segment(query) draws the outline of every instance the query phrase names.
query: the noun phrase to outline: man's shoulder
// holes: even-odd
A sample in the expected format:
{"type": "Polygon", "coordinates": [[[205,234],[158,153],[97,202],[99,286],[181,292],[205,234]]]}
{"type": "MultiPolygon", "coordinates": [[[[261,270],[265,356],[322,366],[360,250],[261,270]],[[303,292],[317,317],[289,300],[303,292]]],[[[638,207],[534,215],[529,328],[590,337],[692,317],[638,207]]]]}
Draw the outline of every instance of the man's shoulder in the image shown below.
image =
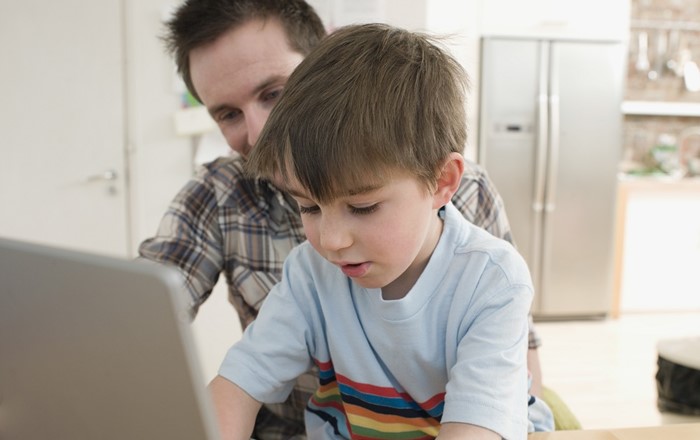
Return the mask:
{"type": "Polygon", "coordinates": [[[476,194],[485,193],[491,195],[491,193],[497,193],[489,178],[487,171],[483,167],[476,163],[465,158],[464,165],[464,169],[458,189],[454,196],[455,199],[463,198],[472,196],[476,194]]]}
{"type": "Polygon", "coordinates": [[[222,197],[227,198],[234,194],[237,194],[236,199],[241,197],[248,198],[249,196],[258,197],[262,197],[269,189],[260,179],[256,179],[247,174],[245,167],[245,160],[240,156],[236,155],[220,157],[200,166],[196,172],[195,181],[208,187],[221,198],[222,197]]]}
{"type": "Polygon", "coordinates": [[[464,161],[464,172],[462,178],[463,181],[478,180],[484,179],[487,174],[486,170],[479,164],[469,159],[465,158],[464,161]]]}
{"type": "Polygon", "coordinates": [[[232,155],[230,156],[222,156],[201,165],[196,172],[197,176],[205,180],[226,180],[230,182],[234,180],[242,179],[246,177],[244,166],[244,161],[242,157],[237,155],[232,155]]]}

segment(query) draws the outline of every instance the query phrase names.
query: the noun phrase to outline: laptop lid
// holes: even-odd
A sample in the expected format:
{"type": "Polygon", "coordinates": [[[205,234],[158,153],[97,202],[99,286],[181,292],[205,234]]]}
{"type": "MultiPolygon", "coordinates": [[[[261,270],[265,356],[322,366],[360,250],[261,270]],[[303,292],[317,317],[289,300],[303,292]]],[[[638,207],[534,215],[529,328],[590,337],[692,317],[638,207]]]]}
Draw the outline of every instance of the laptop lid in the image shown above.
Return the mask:
{"type": "Polygon", "coordinates": [[[0,440],[29,439],[218,439],[213,412],[189,329],[189,319],[183,303],[182,282],[176,271],[150,262],[124,260],[9,240],[0,239],[0,440]]]}

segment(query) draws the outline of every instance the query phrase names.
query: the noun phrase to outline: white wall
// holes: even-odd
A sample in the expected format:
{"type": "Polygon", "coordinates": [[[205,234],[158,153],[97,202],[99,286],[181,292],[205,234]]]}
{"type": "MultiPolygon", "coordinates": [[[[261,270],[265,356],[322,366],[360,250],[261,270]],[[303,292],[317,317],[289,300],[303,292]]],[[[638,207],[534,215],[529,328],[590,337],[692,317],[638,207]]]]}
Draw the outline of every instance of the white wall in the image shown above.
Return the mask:
{"type": "Polygon", "coordinates": [[[174,63],[167,54],[159,37],[162,33],[162,21],[174,3],[161,0],[126,0],[127,9],[126,30],[127,62],[127,90],[128,144],[131,170],[132,200],[132,226],[133,250],[145,238],[155,233],[156,227],[170,200],[191,175],[191,139],[175,136],[173,115],[179,108],[179,97],[175,87],[174,63]]]}
{"type": "Polygon", "coordinates": [[[481,27],[484,34],[514,35],[523,36],[529,35],[592,39],[602,39],[625,40],[629,32],[630,8],[630,0],[589,0],[585,1],[563,0],[530,0],[524,1],[502,0],[478,0],[480,6],[481,27]]]}

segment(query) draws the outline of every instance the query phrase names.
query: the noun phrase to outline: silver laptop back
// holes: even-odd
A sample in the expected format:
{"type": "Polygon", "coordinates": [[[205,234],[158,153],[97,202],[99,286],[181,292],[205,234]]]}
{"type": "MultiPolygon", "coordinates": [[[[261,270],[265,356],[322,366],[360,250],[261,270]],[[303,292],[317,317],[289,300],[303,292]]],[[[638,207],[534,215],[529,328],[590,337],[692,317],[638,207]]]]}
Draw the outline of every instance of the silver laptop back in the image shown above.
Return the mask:
{"type": "Polygon", "coordinates": [[[152,263],[123,260],[8,240],[0,239],[0,440],[53,439],[197,439],[210,440],[218,438],[211,406],[194,348],[186,310],[182,302],[181,280],[175,271],[152,263]]]}

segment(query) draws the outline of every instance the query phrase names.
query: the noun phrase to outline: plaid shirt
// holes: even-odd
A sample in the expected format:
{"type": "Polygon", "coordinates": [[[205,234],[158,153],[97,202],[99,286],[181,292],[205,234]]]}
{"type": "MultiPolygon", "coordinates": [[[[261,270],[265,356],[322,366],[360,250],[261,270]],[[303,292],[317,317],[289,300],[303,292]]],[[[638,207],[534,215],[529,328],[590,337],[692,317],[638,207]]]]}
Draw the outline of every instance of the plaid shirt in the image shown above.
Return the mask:
{"type": "MultiPolygon", "coordinates": [[[[156,236],[144,241],[139,248],[140,257],[177,266],[185,276],[193,315],[210,294],[220,275],[224,273],[229,289],[229,298],[236,310],[243,328],[253,321],[265,297],[280,278],[284,260],[292,248],[305,240],[301,221],[294,200],[265,181],[246,177],[243,170],[243,160],[236,156],[220,158],[202,167],[197,174],[176,196],[161,222],[156,236]]],[[[452,201],[468,220],[495,235],[513,242],[501,199],[482,168],[467,160],[462,182],[452,201]]],[[[317,383],[313,373],[299,379],[295,390],[286,404],[266,405],[258,417],[254,437],[259,439],[276,438],[287,438],[304,433],[303,410],[317,383]]],[[[531,326],[529,342],[531,348],[539,347],[539,339],[531,326]]]]}

